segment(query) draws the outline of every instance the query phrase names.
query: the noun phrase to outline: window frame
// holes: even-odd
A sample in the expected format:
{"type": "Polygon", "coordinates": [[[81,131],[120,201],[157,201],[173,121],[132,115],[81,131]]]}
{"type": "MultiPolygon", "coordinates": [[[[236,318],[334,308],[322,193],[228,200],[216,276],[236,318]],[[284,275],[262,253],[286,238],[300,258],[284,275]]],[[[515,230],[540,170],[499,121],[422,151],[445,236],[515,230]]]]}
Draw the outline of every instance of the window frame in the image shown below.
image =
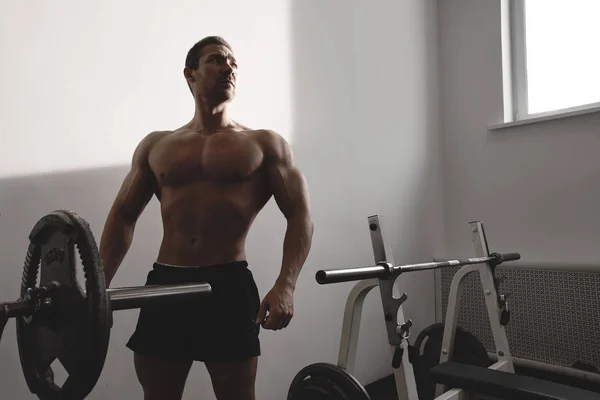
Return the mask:
{"type": "Polygon", "coordinates": [[[509,64],[511,71],[504,76],[510,83],[504,88],[510,90],[510,95],[507,99],[511,101],[510,107],[505,110],[508,114],[505,122],[515,122],[541,119],[545,120],[548,117],[565,115],[568,116],[586,114],[594,112],[600,112],[600,102],[582,104],[580,105],[543,112],[529,113],[528,108],[528,95],[526,33],[525,0],[505,0],[504,5],[507,18],[505,22],[508,26],[509,35],[507,49],[510,56],[509,64]]]}

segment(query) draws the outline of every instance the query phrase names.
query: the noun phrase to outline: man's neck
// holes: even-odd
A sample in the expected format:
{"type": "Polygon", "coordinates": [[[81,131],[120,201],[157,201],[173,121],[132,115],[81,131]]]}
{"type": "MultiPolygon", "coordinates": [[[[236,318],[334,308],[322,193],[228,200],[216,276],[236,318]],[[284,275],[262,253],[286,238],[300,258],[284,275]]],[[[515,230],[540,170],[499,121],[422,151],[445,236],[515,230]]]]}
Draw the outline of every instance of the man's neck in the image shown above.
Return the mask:
{"type": "Polygon", "coordinates": [[[206,133],[212,133],[234,125],[234,121],[229,118],[227,107],[223,104],[216,106],[210,106],[200,101],[196,101],[195,113],[192,121],[188,124],[192,130],[205,132],[206,133]]]}

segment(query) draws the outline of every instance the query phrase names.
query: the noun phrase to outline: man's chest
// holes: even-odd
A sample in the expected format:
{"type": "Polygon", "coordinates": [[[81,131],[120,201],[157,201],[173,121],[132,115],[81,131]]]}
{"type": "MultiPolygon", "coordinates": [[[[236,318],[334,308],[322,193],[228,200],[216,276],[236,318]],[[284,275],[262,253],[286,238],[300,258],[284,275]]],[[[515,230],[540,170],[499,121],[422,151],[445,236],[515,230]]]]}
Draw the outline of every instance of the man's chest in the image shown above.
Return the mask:
{"type": "Polygon", "coordinates": [[[149,159],[150,166],[161,184],[173,184],[189,182],[191,180],[212,180],[225,183],[246,180],[255,174],[262,166],[264,159],[263,151],[257,141],[250,135],[242,133],[220,133],[212,136],[190,135],[174,135],[163,140],[152,150],[149,159]]]}

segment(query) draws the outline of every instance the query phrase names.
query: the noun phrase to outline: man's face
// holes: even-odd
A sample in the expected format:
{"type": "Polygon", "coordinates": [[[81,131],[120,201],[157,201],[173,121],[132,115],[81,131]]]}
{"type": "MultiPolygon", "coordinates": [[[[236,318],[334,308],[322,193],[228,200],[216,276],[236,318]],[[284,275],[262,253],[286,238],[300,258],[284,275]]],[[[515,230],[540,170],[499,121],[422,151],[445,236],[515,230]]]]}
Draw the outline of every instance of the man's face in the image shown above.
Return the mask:
{"type": "Polygon", "coordinates": [[[220,45],[209,45],[204,48],[202,52],[197,70],[190,72],[190,76],[194,77],[193,91],[195,96],[200,95],[206,98],[211,102],[222,103],[230,101],[234,98],[237,72],[237,63],[231,50],[224,46],[220,45]]]}

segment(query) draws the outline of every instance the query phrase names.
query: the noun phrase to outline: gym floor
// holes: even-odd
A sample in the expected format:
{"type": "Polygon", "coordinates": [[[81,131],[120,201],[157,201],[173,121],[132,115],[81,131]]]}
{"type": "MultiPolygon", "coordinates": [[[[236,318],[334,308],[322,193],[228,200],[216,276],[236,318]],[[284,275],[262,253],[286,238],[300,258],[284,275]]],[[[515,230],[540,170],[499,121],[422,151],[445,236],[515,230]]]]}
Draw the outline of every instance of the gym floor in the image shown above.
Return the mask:
{"type": "MultiPolygon", "coordinates": [[[[599,393],[600,395],[600,384],[586,381],[576,378],[572,378],[537,370],[515,366],[515,372],[521,374],[532,377],[535,377],[555,382],[573,386],[579,388],[599,393]]],[[[398,400],[395,387],[395,383],[393,375],[390,375],[368,385],[365,387],[371,398],[371,400],[398,400]]]]}
{"type": "Polygon", "coordinates": [[[395,383],[393,375],[391,375],[370,384],[365,387],[367,391],[371,397],[371,400],[397,400],[397,397],[395,387],[395,383]]]}

